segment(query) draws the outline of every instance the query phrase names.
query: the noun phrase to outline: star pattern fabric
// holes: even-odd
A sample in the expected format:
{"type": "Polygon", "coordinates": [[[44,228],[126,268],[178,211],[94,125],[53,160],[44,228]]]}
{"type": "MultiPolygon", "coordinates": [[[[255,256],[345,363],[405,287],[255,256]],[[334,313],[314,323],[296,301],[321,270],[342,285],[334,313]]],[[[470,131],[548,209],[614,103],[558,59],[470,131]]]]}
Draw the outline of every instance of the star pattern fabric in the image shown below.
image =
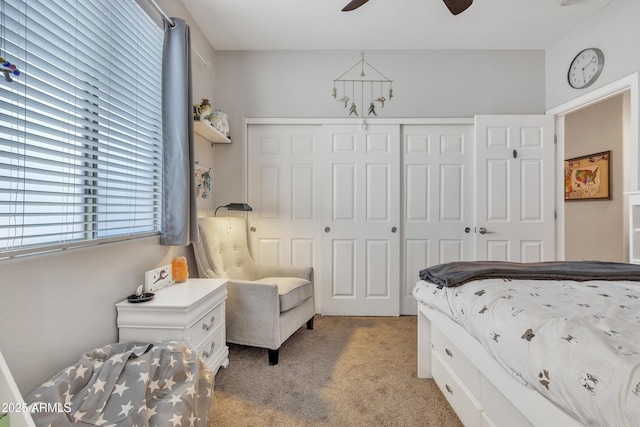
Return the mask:
{"type": "Polygon", "coordinates": [[[194,427],[206,426],[212,396],[214,377],[213,373],[190,345],[184,342],[162,341],[151,344],[129,343],[117,343],[95,349],[84,354],[77,363],[61,371],[25,398],[26,403],[39,407],[43,402],[49,404],[48,408],[60,408],[59,412],[38,411],[31,414],[37,426],[92,426],[113,427],[122,426],[151,427],[155,426],[194,427]]]}

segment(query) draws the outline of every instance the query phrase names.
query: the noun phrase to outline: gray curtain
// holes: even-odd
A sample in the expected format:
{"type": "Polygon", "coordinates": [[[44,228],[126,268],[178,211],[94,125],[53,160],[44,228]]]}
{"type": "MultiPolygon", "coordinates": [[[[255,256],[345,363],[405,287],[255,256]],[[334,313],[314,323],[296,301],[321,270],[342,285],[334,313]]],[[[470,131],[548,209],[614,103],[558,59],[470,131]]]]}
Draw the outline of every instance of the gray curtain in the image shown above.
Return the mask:
{"type": "Polygon", "coordinates": [[[190,29],[183,19],[173,18],[175,26],[166,25],[163,54],[162,116],[163,120],[163,179],[161,244],[186,246],[197,239],[197,218],[195,190],[193,131],[190,29]]]}

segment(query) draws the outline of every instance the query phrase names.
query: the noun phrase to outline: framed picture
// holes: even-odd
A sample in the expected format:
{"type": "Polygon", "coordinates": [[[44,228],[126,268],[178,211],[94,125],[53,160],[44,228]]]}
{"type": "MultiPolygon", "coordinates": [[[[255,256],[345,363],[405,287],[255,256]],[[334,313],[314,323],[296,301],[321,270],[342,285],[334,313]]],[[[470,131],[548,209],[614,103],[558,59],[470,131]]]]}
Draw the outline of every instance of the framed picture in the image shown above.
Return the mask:
{"type": "Polygon", "coordinates": [[[611,151],[607,151],[566,160],[564,163],[565,181],[565,201],[606,199],[611,200],[611,151]]]}
{"type": "Polygon", "coordinates": [[[196,162],[195,167],[196,196],[197,198],[201,198],[206,199],[212,196],[212,192],[213,182],[212,177],[213,175],[211,167],[204,166],[196,162]]]}
{"type": "Polygon", "coordinates": [[[145,292],[155,292],[160,289],[171,284],[172,280],[172,266],[173,265],[170,264],[151,270],[145,272],[145,286],[144,288],[145,292]]]}

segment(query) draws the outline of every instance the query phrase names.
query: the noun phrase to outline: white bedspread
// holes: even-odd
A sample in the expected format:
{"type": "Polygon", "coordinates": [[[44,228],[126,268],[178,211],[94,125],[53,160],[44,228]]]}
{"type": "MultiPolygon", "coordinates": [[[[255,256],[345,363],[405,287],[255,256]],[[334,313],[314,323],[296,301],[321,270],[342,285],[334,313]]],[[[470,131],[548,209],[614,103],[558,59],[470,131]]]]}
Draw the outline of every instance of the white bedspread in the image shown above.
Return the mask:
{"type": "Polygon", "coordinates": [[[419,282],[412,293],[417,300],[450,316],[469,331],[516,379],[539,392],[587,426],[640,426],[640,282],[589,281],[583,282],[559,281],[486,279],[472,282],[453,288],[447,288],[424,281],[419,282]]]}

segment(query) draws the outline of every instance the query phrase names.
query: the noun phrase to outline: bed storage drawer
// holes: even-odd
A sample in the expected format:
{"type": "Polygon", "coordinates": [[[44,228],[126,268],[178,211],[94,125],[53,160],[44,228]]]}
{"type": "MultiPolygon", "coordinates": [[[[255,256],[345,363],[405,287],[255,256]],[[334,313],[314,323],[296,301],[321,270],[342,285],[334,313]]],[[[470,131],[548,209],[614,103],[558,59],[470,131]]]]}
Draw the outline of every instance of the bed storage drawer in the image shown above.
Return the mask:
{"type": "Polygon", "coordinates": [[[450,366],[452,371],[459,377],[473,395],[479,400],[480,398],[480,374],[478,370],[451,342],[442,332],[434,328],[432,332],[432,350],[439,355],[446,364],[450,366]]]}
{"type": "Polygon", "coordinates": [[[495,426],[510,426],[527,427],[533,425],[519,410],[515,408],[503,394],[483,375],[481,377],[481,401],[487,416],[495,426]]]}
{"type": "Polygon", "coordinates": [[[462,422],[467,427],[481,426],[481,406],[475,398],[469,391],[450,370],[439,354],[434,351],[432,362],[432,375],[438,386],[462,422]]]}
{"type": "Polygon", "coordinates": [[[481,424],[482,427],[497,427],[493,422],[488,416],[486,412],[483,411],[482,413],[481,424]]]}

